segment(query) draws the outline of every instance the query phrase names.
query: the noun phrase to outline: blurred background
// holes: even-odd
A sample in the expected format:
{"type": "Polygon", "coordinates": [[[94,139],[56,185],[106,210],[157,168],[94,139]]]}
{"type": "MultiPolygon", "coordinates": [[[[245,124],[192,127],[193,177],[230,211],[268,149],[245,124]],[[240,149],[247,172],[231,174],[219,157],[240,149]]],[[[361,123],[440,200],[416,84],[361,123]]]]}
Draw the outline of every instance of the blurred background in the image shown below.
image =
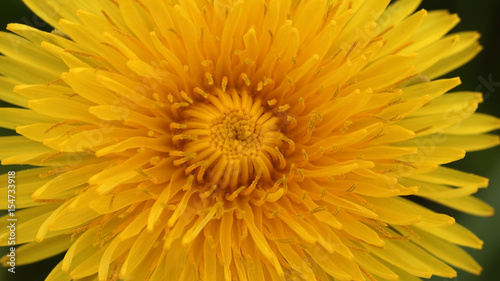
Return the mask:
{"type": "MultiPolygon", "coordinates": [[[[454,90],[479,90],[484,94],[485,100],[477,111],[500,116],[500,18],[497,14],[500,10],[500,1],[480,1],[460,0],[423,0],[421,8],[429,10],[446,9],[461,16],[461,23],[452,31],[478,30],[482,36],[480,41],[484,48],[482,52],[472,61],[465,66],[444,76],[453,77],[459,76],[462,80],[462,84],[454,90]]],[[[471,255],[484,267],[481,276],[476,276],[460,271],[457,278],[447,279],[435,277],[430,280],[437,281],[449,280],[460,281],[487,281],[500,280],[500,227],[500,215],[484,218],[467,215],[433,204],[428,205],[434,209],[454,216],[457,221],[475,232],[485,242],[482,251],[470,250],[471,255]]],[[[448,166],[490,178],[489,188],[478,191],[477,196],[496,208],[496,210],[500,210],[500,146],[486,151],[468,153],[465,159],[454,163],[448,166]]],[[[50,27],[37,17],[19,0],[0,0],[0,30],[4,30],[8,23],[23,23],[41,29],[51,31],[50,27]]],[[[0,268],[0,281],[14,281],[27,280],[34,281],[43,280],[51,270],[64,256],[61,255],[36,264],[16,268],[16,274],[11,274],[5,269],[0,268]]],[[[11,132],[0,128],[0,135],[10,134],[11,132]]],[[[0,167],[0,173],[5,173],[8,167],[0,167]]],[[[7,252],[4,247],[0,252],[1,257],[7,252]]],[[[0,106],[6,105],[0,102],[0,106]]]]}

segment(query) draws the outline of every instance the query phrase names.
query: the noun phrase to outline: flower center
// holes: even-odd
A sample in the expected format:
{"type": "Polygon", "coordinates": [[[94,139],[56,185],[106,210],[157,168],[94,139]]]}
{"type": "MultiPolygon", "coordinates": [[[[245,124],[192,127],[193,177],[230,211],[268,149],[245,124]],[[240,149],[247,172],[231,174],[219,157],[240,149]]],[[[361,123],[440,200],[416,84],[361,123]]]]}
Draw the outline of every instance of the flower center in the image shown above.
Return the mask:
{"type": "Polygon", "coordinates": [[[233,109],[221,113],[219,117],[215,118],[212,122],[210,137],[213,144],[229,159],[239,159],[243,156],[248,157],[255,157],[260,149],[260,140],[262,139],[261,130],[261,124],[256,124],[256,120],[251,118],[249,114],[239,110],[233,109]]]}
{"type": "Polygon", "coordinates": [[[275,167],[283,168],[285,160],[279,149],[283,142],[283,134],[281,133],[282,121],[271,112],[265,108],[260,100],[252,98],[250,94],[245,90],[238,91],[234,89],[226,91],[216,89],[212,95],[206,95],[205,101],[195,101],[182,112],[183,123],[174,125],[181,132],[173,136],[173,141],[181,150],[172,152],[171,155],[177,157],[173,164],[180,165],[185,165],[185,173],[195,175],[199,183],[235,190],[242,186],[247,186],[256,181],[265,181],[273,179],[275,167]]]}

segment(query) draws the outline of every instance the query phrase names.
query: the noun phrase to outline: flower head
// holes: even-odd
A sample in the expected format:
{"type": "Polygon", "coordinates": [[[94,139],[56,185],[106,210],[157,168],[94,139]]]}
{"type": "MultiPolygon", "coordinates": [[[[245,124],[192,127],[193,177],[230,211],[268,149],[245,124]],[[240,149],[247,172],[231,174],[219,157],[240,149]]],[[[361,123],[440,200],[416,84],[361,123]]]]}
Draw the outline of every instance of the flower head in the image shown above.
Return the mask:
{"type": "MultiPolygon", "coordinates": [[[[495,117],[474,113],[483,97],[475,92],[446,93],[461,82],[458,78],[436,79],[470,60],[481,49],[476,31],[445,35],[459,20],[445,11],[415,11],[420,1],[401,0],[389,5],[389,1],[275,0],[200,0],[40,1],[26,0],[27,5],[57,30],[49,34],[24,25],[12,24],[7,28],[18,35],[0,34],[2,99],[19,107],[2,108],[1,126],[15,130],[19,135],[0,138],[2,163],[35,166],[16,174],[24,185],[17,195],[19,226],[17,241],[19,264],[33,262],[66,251],[65,257],[45,280],[245,280],[413,280],[434,275],[452,278],[457,273],[449,265],[477,274],[482,269],[460,246],[481,248],[482,241],[448,215],[436,213],[412,201],[409,195],[420,196],[471,214],[487,216],[494,212],[489,206],[470,195],[489,182],[485,178],[440,166],[464,157],[466,151],[483,149],[499,144],[499,137],[485,133],[500,128],[500,121],[495,117]]],[[[1,232],[0,242],[7,245],[8,233],[1,232]]]]}

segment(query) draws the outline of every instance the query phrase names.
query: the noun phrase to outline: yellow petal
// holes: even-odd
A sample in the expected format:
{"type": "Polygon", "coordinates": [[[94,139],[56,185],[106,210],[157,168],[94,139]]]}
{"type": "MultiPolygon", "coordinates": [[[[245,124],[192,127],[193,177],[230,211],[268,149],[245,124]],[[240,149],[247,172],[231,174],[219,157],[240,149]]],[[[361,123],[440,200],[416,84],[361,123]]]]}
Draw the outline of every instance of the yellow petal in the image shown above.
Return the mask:
{"type": "Polygon", "coordinates": [[[446,37],[418,51],[418,57],[415,62],[417,72],[426,74],[427,69],[435,64],[453,48],[457,43],[459,39],[459,36],[455,36],[451,37],[446,37]]]}
{"type": "Polygon", "coordinates": [[[102,105],[100,106],[93,106],[87,109],[91,114],[103,120],[114,121],[114,120],[119,121],[125,120],[125,124],[135,127],[139,126],[149,128],[158,132],[162,132],[163,133],[167,130],[168,126],[165,121],[158,118],[149,117],[142,114],[134,111],[126,107],[122,107],[107,105],[102,105]]]}
{"type": "Polygon", "coordinates": [[[252,210],[250,206],[246,205],[244,209],[245,211],[245,215],[244,220],[246,224],[254,242],[256,246],[265,258],[272,264],[279,275],[282,276],[284,273],[282,268],[275,254],[270,247],[267,241],[263,235],[258,229],[255,224],[252,210]]]}
{"type": "Polygon", "coordinates": [[[475,113],[468,118],[464,120],[456,126],[451,127],[445,130],[445,134],[462,135],[475,135],[489,132],[500,128],[500,119],[493,116],[480,113],[475,113]]]}
{"type": "MultiPolygon", "coordinates": [[[[47,204],[38,206],[21,210],[16,210],[16,217],[19,223],[16,229],[16,243],[21,244],[34,241],[37,234],[38,229],[42,226],[43,222],[47,219],[54,210],[56,210],[59,204],[47,204]]],[[[0,235],[0,245],[4,246],[8,245],[8,232],[5,232],[0,235]]],[[[64,231],[60,232],[51,232],[46,236],[47,238],[52,237],[59,235],[64,234],[64,231]]],[[[5,222],[7,223],[8,215],[0,217],[5,222]]],[[[5,227],[5,223],[1,226],[5,227]]]]}
{"type": "Polygon", "coordinates": [[[15,60],[9,57],[0,56],[0,74],[14,80],[20,84],[40,84],[59,79],[59,73],[55,73],[55,74],[47,72],[32,64],[28,64],[20,61],[15,60]]]}
{"type": "Polygon", "coordinates": [[[454,223],[456,221],[451,217],[443,214],[439,214],[401,197],[397,197],[393,198],[368,198],[368,202],[372,204],[379,215],[377,219],[392,224],[400,224],[406,220],[408,223],[403,224],[414,224],[423,227],[440,227],[449,225],[454,223]]]}
{"type": "Polygon", "coordinates": [[[421,116],[417,116],[404,119],[395,123],[395,124],[403,127],[407,129],[415,132],[418,136],[422,136],[429,135],[436,132],[441,132],[441,130],[448,128],[455,124],[456,124],[469,117],[478,108],[478,103],[474,101],[468,101],[465,105],[457,111],[446,112],[438,114],[421,116]]]}
{"type": "Polygon", "coordinates": [[[456,186],[461,187],[471,186],[480,188],[488,186],[488,179],[483,177],[478,176],[473,174],[463,172],[449,168],[445,167],[438,167],[435,171],[428,173],[419,175],[411,176],[410,178],[432,183],[448,185],[456,186]]]}
{"type": "MultiPolygon", "coordinates": [[[[72,243],[70,235],[64,235],[62,236],[58,236],[46,239],[40,243],[36,242],[32,242],[21,246],[16,249],[16,265],[24,265],[29,264],[43,260],[51,257],[61,253],[67,250],[72,243]]],[[[5,267],[6,256],[2,257],[2,261],[5,267]]]]}
{"type": "Polygon", "coordinates": [[[65,65],[56,57],[46,52],[38,46],[19,36],[10,33],[0,32],[0,52],[10,58],[25,65],[29,68],[33,67],[34,69],[51,75],[57,79],[58,74],[65,70],[65,65]]]}
{"type": "Polygon", "coordinates": [[[449,12],[445,10],[435,10],[429,12],[423,23],[417,30],[411,38],[414,43],[404,50],[407,52],[414,52],[421,49],[426,46],[430,45],[438,40],[456,25],[460,20],[456,14],[449,14],[449,12]]]}
{"type": "Polygon", "coordinates": [[[401,21],[406,18],[417,9],[420,4],[421,0],[399,0],[401,1],[394,2],[390,4],[377,20],[377,29],[376,34],[380,33],[385,29],[392,24],[401,24],[401,21]]]}
{"type": "Polygon", "coordinates": [[[458,210],[462,212],[479,216],[491,216],[495,213],[493,207],[481,200],[475,197],[471,196],[467,196],[463,197],[451,199],[443,198],[436,198],[430,197],[429,199],[436,202],[454,209],[458,210]]]}
{"type": "Polygon", "coordinates": [[[497,135],[483,134],[485,135],[450,135],[437,133],[401,142],[396,145],[401,146],[418,146],[424,155],[433,154],[435,150],[445,147],[456,149],[462,149],[466,151],[475,151],[493,147],[499,144],[500,140],[497,135]]]}
{"type": "Polygon", "coordinates": [[[419,98],[423,96],[428,95],[431,100],[436,98],[442,95],[451,89],[459,85],[461,82],[459,78],[452,78],[450,79],[442,79],[429,82],[422,83],[418,83],[414,85],[405,87],[403,89],[403,97],[406,99],[412,99],[419,98]]]}
{"type": "Polygon", "coordinates": [[[339,220],[339,222],[343,224],[342,230],[350,235],[363,241],[369,244],[374,245],[378,247],[383,247],[384,241],[379,237],[378,233],[368,226],[349,215],[342,212],[336,216],[339,220]]]}
{"type": "Polygon", "coordinates": [[[43,31],[27,25],[15,23],[11,23],[7,25],[7,30],[11,31],[31,41],[34,45],[39,46],[44,42],[50,43],[60,47],[64,49],[69,49],[82,51],[82,50],[77,43],[71,40],[53,33],[43,31]]]}
{"type": "MultiPolygon", "coordinates": [[[[410,38],[417,29],[422,23],[427,16],[427,11],[421,10],[405,19],[400,23],[398,24],[383,37],[388,41],[377,55],[377,58],[390,57],[389,55],[408,42],[410,38]]],[[[387,9],[386,15],[382,15],[380,21],[385,25],[391,21],[395,17],[399,17],[402,12],[398,11],[391,14],[387,9]]],[[[401,3],[394,4],[399,5],[401,9],[405,9],[409,8],[405,4],[401,3]]],[[[379,32],[374,33],[377,34],[382,31],[378,25],[377,29],[379,32]]],[[[404,2],[403,0],[398,2],[404,2]]]]}
{"type": "Polygon", "coordinates": [[[216,211],[222,207],[222,204],[215,204],[211,209],[206,215],[206,216],[202,218],[200,217],[197,222],[196,221],[192,228],[186,231],[182,240],[183,245],[188,246],[197,236],[205,227],[215,215],[216,211]]]}
{"type": "Polygon", "coordinates": [[[53,85],[42,84],[44,85],[18,85],[14,88],[14,92],[15,92],[25,97],[30,100],[34,99],[39,100],[37,99],[50,98],[73,99],[77,101],[82,101],[76,94],[75,96],[75,91],[71,88],[64,86],[52,84],[53,85]]]}
{"type": "Polygon", "coordinates": [[[0,137],[0,157],[3,161],[7,160],[12,157],[21,157],[25,156],[32,159],[40,156],[45,155],[56,152],[40,143],[32,141],[21,136],[10,136],[6,137],[0,137]]]}
{"type": "Polygon", "coordinates": [[[19,95],[13,93],[14,86],[18,83],[14,80],[9,78],[4,77],[0,77],[0,99],[11,104],[16,105],[22,107],[27,107],[27,99],[19,95]]]}
{"type": "Polygon", "coordinates": [[[56,120],[56,119],[43,115],[37,113],[31,110],[24,109],[18,108],[12,108],[2,107],[0,110],[0,115],[3,117],[0,120],[0,127],[9,129],[14,130],[19,126],[23,126],[31,124],[39,123],[52,122],[56,120]]]}
{"type": "Polygon", "coordinates": [[[432,151],[421,149],[415,154],[404,156],[402,156],[395,158],[406,163],[410,163],[417,166],[426,163],[444,164],[459,160],[465,158],[465,150],[453,147],[435,147],[432,151]]]}
{"type": "Polygon", "coordinates": [[[413,275],[426,278],[430,278],[431,275],[436,275],[444,277],[451,278],[456,276],[456,272],[450,267],[443,262],[434,257],[423,249],[414,244],[403,241],[391,240],[387,240],[385,248],[381,249],[373,247],[369,247],[370,251],[374,254],[387,262],[397,266],[413,275]]]}
{"type": "MultiPolygon", "coordinates": [[[[8,185],[0,186],[0,199],[7,203],[7,198],[8,194],[14,195],[16,208],[24,208],[36,206],[41,203],[36,203],[32,198],[32,193],[44,183],[48,179],[39,177],[43,174],[53,169],[51,168],[36,168],[16,172],[16,176],[14,184],[19,183],[19,179],[22,179],[22,188],[18,188],[16,187],[15,194],[8,193],[8,185]]],[[[8,173],[0,175],[0,178],[3,182],[8,183],[8,173]]],[[[8,209],[8,204],[1,206],[2,209],[8,209]]]]}
{"type": "Polygon", "coordinates": [[[61,269],[62,265],[62,261],[55,266],[45,280],[48,281],[70,281],[72,280],[69,274],[68,274],[61,269]]]}
{"type": "Polygon", "coordinates": [[[360,251],[353,251],[353,255],[354,255],[356,260],[359,264],[363,268],[373,274],[389,280],[398,280],[398,276],[382,263],[379,261],[369,253],[364,252],[360,251]]]}
{"type": "Polygon", "coordinates": [[[74,198],[66,203],[70,203],[58,213],[49,221],[48,226],[49,230],[66,230],[81,226],[98,217],[101,215],[88,207],[88,204],[95,195],[94,194],[95,190],[91,189],[74,198]]]}
{"type": "Polygon", "coordinates": [[[481,249],[484,241],[482,241],[468,229],[457,223],[451,225],[437,228],[433,228],[419,227],[419,229],[425,231],[445,240],[455,244],[473,248],[477,249],[481,249]]]}
{"type": "Polygon", "coordinates": [[[496,146],[500,143],[500,137],[497,135],[484,134],[486,135],[461,136],[448,135],[445,139],[440,145],[444,146],[453,147],[459,147],[467,151],[476,151],[485,149],[490,148],[496,146]]]}
{"type": "Polygon", "coordinates": [[[481,94],[473,92],[457,92],[455,93],[449,93],[441,96],[428,102],[425,106],[420,109],[412,114],[412,116],[419,116],[437,114],[442,114],[446,115],[454,112],[461,111],[472,103],[481,103],[483,100],[481,94]]]}
{"type": "Polygon", "coordinates": [[[337,253],[330,254],[325,250],[317,245],[315,245],[308,249],[305,250],[318,265],[326,272],[337,280],[347,281],[348,280],[363,280],[362,274],[359,268],[359,264],[356,264],[354,260],[349,260],[341,256],[337,253]]]}
{"type": "Polygon", "coordinates": [[[129,158],[124,162],[115,166],[110,167],[99,173],[97,173],[89,179],[89,183],[93,185],[97,185],[96,191],[101,195],[107,193],[115,187],[139,175],[138,170],[153,157],[152,153],[139,153],[129,158]]]}
{"type": "Polygon", "coordinates": [[[482,50],[482,46],[476,41],[477,37],[472,40],[471,41],[468,35],[460,36],[463,34],[459,34],[460,38],[466,41],[462,44],[458,44],[452,48],[450,52],[442,59],[437,63],[425,71],[425,74],[429,76],[432,79],[439,77],[463,65],[469,61],[473,58],[482,50]]]}
{"type": "Polygon", "coordinates": [[[160,281],[165,277],[163,276],[168,276],[175,279],[173,280],[179,280],[183,269],[186,264],[188,248],[181,245],[181,243],[174,243],[166,254],[166,259],[165,257],[164,263],[160,263],[160,266],[157,266],[150,280],[156,280],[160,281]]]}
{"type": "Polygon", "coordinates": [[[411,238],[415,243],[428,251],[437,257],[450,264],[461,269],[474,274],[478,275],[482,269],[480,265],[463,249],[444,240],[423,231],[417,229],[413,230],[418,234],[419,238],[411,238]]]}
{"type": "Polygon", "coordinates": [[[415,195],[426,197],[429,197],[446,199],[452,199],[456,198],[470,195],[477,192],[478,188],[473,186],[469,186],[457,188],[452,188],[447,186],[441,185],[433,184],[426,182],[405,178],[398,181],[406,185],[414,186],[418,186],[418,190],[415,195]]]}
{"type": "Polygon", "coordinates": [[[138,190],[128,190],[126,191],[122,191],[117,194],[113,194],[106,196],[100,196],[100,198],[90,201],[89,207],[98,213],[103,214],[115,212],[123,208],[141,201],[145,201],[151,197],[138,190]]]}
{"type": "Polygon", "coordinates": [[[93,116],[88,112],[88,106],[78,102],[72,101],[67,99],[49,98],[34,100],[30,100],[28,104],[30,108],[39,113],[45,115],[63,119],[72,120],[80,120],[85,122],[98,124],[99,120],[93,116]],[[59,108],[56,112],[53,108],[59,108]]]}

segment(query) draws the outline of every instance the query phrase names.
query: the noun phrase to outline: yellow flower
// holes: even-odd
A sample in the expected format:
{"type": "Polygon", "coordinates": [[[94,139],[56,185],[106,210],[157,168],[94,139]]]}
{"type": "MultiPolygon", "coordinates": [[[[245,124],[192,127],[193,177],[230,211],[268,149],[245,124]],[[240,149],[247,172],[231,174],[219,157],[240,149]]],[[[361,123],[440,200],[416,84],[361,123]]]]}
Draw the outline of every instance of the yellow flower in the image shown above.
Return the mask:
{"type": "MultiPolygon", "coordinates": [[[[28,6],[56,29],[50,34],[21,24],[9,24],[8,29],[17,35],[1,32],[0,98],[18,107],[2,108],[0,125],[19,134],[0,138],[0,156],[3,165],[32,165],[16,174],[16,219],[16,265],[31,263],[67,251],[64,258],[45,280],[123,280],[225,281],[240,280],[417,280],[435,275],[450,278],[457,274],[450,265],[478,275],[482,268],[459,246],[481,248],[483,242],[448,215],[436,213],[414,202],[409,195],[422,197],[479,217],[493,215],[492,208],[470,195],[488,184],[488,179],[441,166],[464,157],[465,153],[498,145],[499,136],[484,134],[500,127],[499,119],[474,112],[483,97],[475,92],[446,93],[461,82],[458,78],[436,79],[470,60],[481,49],[476,31],[445,35],[459,20],[445,11],[416,11],[419,0],[401,0],[388,6],[390,1],[276,0],[178,0],[44,1],[25,0],[28,6]]],[[[6,201],[8,174],[1,177],[0,201],[6,201]]],[[[8,245],[9,231],[2,226],[0,244],[8,245]]]]}

